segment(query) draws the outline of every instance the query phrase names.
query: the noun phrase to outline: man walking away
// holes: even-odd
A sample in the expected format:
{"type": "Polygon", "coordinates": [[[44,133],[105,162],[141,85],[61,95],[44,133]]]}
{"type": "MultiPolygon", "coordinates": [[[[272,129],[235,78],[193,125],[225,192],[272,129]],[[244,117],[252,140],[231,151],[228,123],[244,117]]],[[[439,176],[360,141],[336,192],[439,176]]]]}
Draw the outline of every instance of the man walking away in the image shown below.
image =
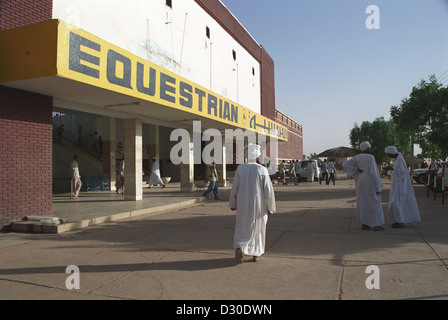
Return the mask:
{"type": "Polygon", "coordinates": [[[238,264],[243,262],[243,254],[253,256],[253,261],[255,262],[260,260],[265,251],[266,228],[268,216],[276,211],[275,196],[268,170],[263,166],[256,163],[256,160],[261,154],[259,145],[249,144],[248,149],[248,163],[239,166],[236,172],[229,199],[229,206],[232,210],[236,210],[236,223],[234,237],[235,260],[238,264]]]}

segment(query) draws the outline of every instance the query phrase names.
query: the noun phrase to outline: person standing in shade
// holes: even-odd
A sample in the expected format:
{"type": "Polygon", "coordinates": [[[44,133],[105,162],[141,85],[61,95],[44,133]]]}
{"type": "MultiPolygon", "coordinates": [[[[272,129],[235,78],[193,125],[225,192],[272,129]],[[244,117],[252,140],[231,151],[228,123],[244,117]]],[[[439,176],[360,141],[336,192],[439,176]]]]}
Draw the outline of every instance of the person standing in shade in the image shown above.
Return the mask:
{"type": "Polygon", "coordinates": [[[391,158],[395,159],[392,166],[387,167],[386,170],[392,170],[390,195],[389,199],[387,217],[388,221],[395,221],[392,225],[393,228],[403,228],[405,223],[420,222],[421,220],[420,214],[415,195],[405,161],[401,154],[397,150],[395,146],[389,146],[385,148],[386,155],[391,158]]]}
{"type": "Polygon", "coordinates": [[[161,178],[160,173],[159,165],[156,158],[151,159],[153,160],[152,169],[149,182],[149,188],[152,188],[152,186],[157,185],[159,185],[163,187],[161,188],[165,188],[165,184],[163,182],[161,178]]]}
{"type": "Polygon", "coordinates": [[[253,261],[256,262],[260,260],[265,251],[266,226],[268,219],[268,214],[275,213],[276,207],[274,190],[270,179],[268,170],[263,166],[256,163],[256,160],[261,154],[259,145],[248,144],[248,163],[239,166],[236,172],[229,199],[229,206],[232,210],[236,210],[236,221],[234,239],[235,259],[238,264],[244,262],[244,255],[253,256],[253,261]]]}
{"type": "Polygon", "coordinates": [[[381,203],[381,193],[383,186],[376,162],[374,156],[370,154],[371,145],[367,141],[360,144],[360,146],[362,153],[357,155],[344,163],[343,167],[348,177],[354,177],[356,185],[357,219],[358,221],[362,223],[362,230],[369,230],[380,231],[385,229],[381,226],[384,224],[384,216],[381,203]]]}
{"type": "Polygon", "coordinates": [[[215,200],[220,200],[218,194],[218,173],[217,173],[215,161],[213,159],[211,166],[211,171],[209,177],[209,186],[207,190],[203,193],[203,196],[207,196],[209,193],[213,191],[214,196],[215,200]]]}
{"type": "Polygon", "coordinates": [[[73,155],[73,160],[70,166],[71,186],[71,197],[78,198],[80,189],[81,189],[82,185],[82,183],[77,159],[78,159],[77,153],[73,155]]]}

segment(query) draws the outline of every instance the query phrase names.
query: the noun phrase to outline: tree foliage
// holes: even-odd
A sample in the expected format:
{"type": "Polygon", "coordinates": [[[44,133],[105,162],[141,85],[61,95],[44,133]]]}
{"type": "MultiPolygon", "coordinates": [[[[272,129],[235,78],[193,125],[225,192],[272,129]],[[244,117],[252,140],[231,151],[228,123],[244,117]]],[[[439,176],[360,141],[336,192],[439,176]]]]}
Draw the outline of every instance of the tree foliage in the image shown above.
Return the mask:
{"type": "Polygon", "coordinates": [[[396,126],[397,135],[403,137],[407,136],[413,138],[414,143],[418,143],[424,156],[436,159],[445,159],[448,155],[448,88],[439,83],[434,75],[429,77],[429,81],[422,80],[417,86],[413,87],[411,94],[402,100],[400,106],[392,106],[390,110],[391,120],[396,126]]]}
{"type": "Polygon", "coordinates": [[[364,141],[369,141],[372,146],[371,150],[376,159],[377,162],[382,162],[390,160],[385,153],[384,149],[388,146],[393,145],[397,146],[405,156],[410,150],[409,146],[403,146],[400,142],[395,133],[395,124],[390,121],[385,120],[383,117],[378,117],[373,122],[365,121],[359,126],[356,122],[350,133],[350,141],[352,148],[361,153],[359,146],[364,141]]]}

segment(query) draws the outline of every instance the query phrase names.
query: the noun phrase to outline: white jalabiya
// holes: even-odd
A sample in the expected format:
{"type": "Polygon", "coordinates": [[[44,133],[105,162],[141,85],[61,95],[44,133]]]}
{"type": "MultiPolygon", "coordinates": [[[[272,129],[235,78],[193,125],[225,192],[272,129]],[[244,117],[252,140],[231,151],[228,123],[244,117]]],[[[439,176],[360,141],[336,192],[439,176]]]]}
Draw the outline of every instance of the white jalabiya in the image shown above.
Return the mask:
{"type": "Polygon", "coordinates": [[[384,216],[381,204],[381,194],[376,194],[382,191],[383,185],[374,156],[364,153],[358,155],[347,161],[342,165],[348,177],[354,176],[356,184],[357,214],[357,220],[362,223],[371,227],[378,226],[384,224],[384,216]],[[359,173],[358,169],[360,169],[364,172],[359,173]]]}
{"type": "Polygon", "coordinates": [[[230,208],[237,210],[236,215],[236,223],[234,237],[234,249],[240,248],[245,255],[260,256],[264,254],[265,250],[266,227],[268,218],[268,211],[272,213],[276,212],[275,196],[268,170],[264,167],[254,162],[250,162],[239,166],[236,172],[230,195],[229,202],[230,208]]]}
{"type": "Polygon", "coordinates": [[[391,185],[388,208],[387,219],[390,221],[395,221],[399,223],[405,223],[420,222],[421,220],[420,214],[414,192],[405,161],[399,153],[393,164],[391,185]]]}
{"type": "Polygon", "coordinates": [[[164,184],[160,176],[160,172],[158,163],[155,160],[152,166],[152,171],[150,177],[149,185],[151,186],[155,185],[159,185],[163,186],[164,184]]]}
{"type": "Polygon", "coordinates": [[[307,165],[308,176],[308,180],[311,182],[313,182],[314,181],[316,166],[314,162],[310,161],[307,165]]]}

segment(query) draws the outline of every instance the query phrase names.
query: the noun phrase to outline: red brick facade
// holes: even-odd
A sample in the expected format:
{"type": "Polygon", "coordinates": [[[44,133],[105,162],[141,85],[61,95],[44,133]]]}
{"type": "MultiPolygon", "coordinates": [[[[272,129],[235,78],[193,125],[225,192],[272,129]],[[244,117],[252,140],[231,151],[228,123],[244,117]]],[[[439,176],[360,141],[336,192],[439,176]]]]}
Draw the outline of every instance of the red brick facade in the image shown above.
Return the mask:
{"type": "Polygon", "coordinates": [[[0,30],[8,29],[36,23],[47,20],[52,19],[52,0],[0,0],[0,30]]]}
{"type": "MultiPolygon", "coordinates": [[[[0,85],[0,189],[0,229],[14,220],[23,218],[28,215],[52,215],[52,97],[45,96],[25,91],[10,88],[0,85]]],[[[0,0],[0,31],[44,21],[52,18],[52,0],[0,0]]]]}
{"type": "Polygon", "coordinates": [[[24,91],[0,86],[0,176],[0,184],[2,188],[0,195],[0,228],[15,219],[20,219],[28,215],[52,215],[52,97],[45,96],[24,91]]]}

